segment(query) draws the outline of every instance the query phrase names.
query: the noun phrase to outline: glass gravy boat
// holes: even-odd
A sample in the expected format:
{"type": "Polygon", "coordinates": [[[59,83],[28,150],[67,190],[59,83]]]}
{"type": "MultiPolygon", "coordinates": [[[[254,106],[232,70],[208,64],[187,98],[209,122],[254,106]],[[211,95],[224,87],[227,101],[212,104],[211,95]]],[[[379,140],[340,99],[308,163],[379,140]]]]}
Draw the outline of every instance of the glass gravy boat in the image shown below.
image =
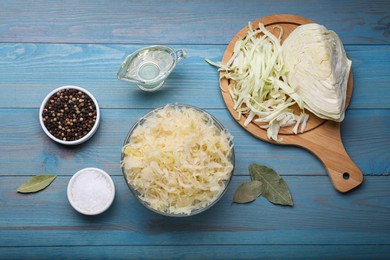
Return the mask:
{"type": "Polygon", "coordinates": [[[117,73],[117,78],[120,80],[136,83],[141,90],[148,91],[154,91],[162,87],[165,80],[173,70],[179,61],[185,58],[187,56],[185,49],[175,50],[167,46],[159,45],[155,45],[140,49],[127,56],[117,73]]]}

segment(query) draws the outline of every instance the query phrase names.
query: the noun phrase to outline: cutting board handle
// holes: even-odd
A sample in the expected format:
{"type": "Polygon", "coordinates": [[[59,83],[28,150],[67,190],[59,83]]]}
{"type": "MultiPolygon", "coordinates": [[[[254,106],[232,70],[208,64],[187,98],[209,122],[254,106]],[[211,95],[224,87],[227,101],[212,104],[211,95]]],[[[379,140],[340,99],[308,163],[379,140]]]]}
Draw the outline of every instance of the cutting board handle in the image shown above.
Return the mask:
{"type": "Polygon", "coordinates": [[[336,144],[332,144],[338,146],[337,153],[321,153],[321,155],[316,154],[321,161],[324,165],[333,184],[336,189],[341,192],[346,192],[351,190],[358,186],[362,183],[363,179],[363,174],[357,166],[352,160],[347,153],[341,141],[336,144]]]}
{"type": "Polygon", "coordinates": [[[325,167],[334,186],[339,192],[346,192],[351,190],[360,185],[363,180],[363,174],[357,166],[351,159],[347,153],[343,145],[340,132],[340,123],[331,121],[327,121],[319,127],[307,132],[301,136],[302,139],[295,144],[303,147],[310,151],[318,157],[325,167]]]}

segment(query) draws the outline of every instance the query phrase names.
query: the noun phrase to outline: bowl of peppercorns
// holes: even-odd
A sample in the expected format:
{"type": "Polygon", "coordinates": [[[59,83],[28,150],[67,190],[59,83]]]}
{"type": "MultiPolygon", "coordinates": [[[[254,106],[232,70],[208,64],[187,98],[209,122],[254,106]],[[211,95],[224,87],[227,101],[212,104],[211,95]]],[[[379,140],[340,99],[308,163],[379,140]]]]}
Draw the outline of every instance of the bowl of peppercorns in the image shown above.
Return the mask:
{"type": "Polygon", "coordinates": [[[97,101],[92,94],[83,88],[76,86],[64,86],[53,90],[46,96],[41,105],[39,115],[40,123],[44,131],[52,140],[65,145],[76,145],[84,142],[91,138],[98,128],[100,120],[100,113],[97,101]]]}

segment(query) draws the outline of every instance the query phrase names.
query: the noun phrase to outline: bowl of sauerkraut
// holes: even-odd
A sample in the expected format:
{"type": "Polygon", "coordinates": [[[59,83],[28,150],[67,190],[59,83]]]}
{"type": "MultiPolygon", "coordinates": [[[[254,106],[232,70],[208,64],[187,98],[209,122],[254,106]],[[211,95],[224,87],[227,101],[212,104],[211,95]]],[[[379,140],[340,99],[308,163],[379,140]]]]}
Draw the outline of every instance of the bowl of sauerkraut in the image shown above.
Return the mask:
{"type": "Polygon", "coordinates": [[[174,217],[180,217],[191,216],[202,212],[214,205],[225,193],[233,175],[235,158],[232,136],[215,117],[203,110],[194,106],[177,104],[170,104],[151,111],[139,119],[130,130],[123,144],[121,160],[121,166],[125,180],[131,191],[138,201],[147,208],[162,215],[174,217]]]}

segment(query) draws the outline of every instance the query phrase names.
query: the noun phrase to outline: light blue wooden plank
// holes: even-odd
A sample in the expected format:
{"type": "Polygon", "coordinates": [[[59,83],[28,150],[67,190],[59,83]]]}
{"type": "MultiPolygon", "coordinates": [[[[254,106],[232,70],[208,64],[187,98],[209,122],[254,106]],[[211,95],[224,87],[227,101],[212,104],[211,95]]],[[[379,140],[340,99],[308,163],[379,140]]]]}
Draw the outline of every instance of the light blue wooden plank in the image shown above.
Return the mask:
{"type": "Polygon", "coordinates": [[[390,65],[390,46],[386,46],[383,48],[370,45],[368,46],[346,46],[346,50],[347,54],[352,61],[353,81],[354,82],[353,93],[350,105],[350,109],[361,108],[385,108],[390,109],[390,102],[387,102],[389,105],[385,105],[380,100],[390,94],[390,79],[387,79],[388,72],[388,68],[390,65]],[[372,104],[379,101],[378,106],[372,104]]]}
{"type": "MultiPolygon", "coordinates": [[[[145,109],[102,109],[102,120],[97,133],[87,143],[74,147],[68,147],[57,144],[47,137],[42,130],[38,120],[38,109],[0,109],[0,117],[2,121],[0,132],[0,175],[28,175],[42,173],[72,174],[82,167],[95,166],[104,168],[116,175],[121,175],[119,164],[121,147],[129,129],[139,118],[151,110],[145,109]],[[27,168],[25,162],[29,163],[27,168]]],[[[226,109],[208,109],[206,110],[218,118],[234,137],[236,157],[235,175],[248,175],[248,164],[255,162],[267,165],[284,175],[326,175],[327,173],[318,159],[308,152],[300,148],[270,144],[255,138],[238,125],[226,109]]],[[[390,115],[389,110],[352,110],[347,112],[346,118],[342,125],[342,136],[347,152],[364,174],[369,175],[390,175],[390,143],[386,140],[390,140],[390,115]]]]}
{"type": "Polygon", "coordinates": [[[266,16],[279,13],[289,13],[303,16],[322,24],[339,33],[343,41],[347,44],[389,44],[388,19],[390,5],[388,1],[382,0],[371,1],[359,0],[338,1],[334,0],[310,1],[293,1],[283,0],[276,3],[272,0],[258,1],[239,1],[235,0],[203,1],[129,1],[121,0],[115,1],[81,2],[77,0],[65,1],[47,1],[41,0],[30,2],[19,0],[15,1],[1,1],[0,41],[5,42],[110,43],[131,43],[148,44],[161,43],[176,44],[180,43],[199,44],[227,44],[242,27],[246,26],[247,22],[266,16]]]}
{"type": "Polygon", "coordinates": [[[161,105],[168,102],[187,102],[194,101],[194,96],[204,95],[204,98],[196,98],[199,102],[214,107],[222,107],[223,103],[219,89],[216,69],[207,64],[203,59],[210,54],[222,56],[222,49],[214,46],[205,47],[191,46],[172,46],[178,48],[185,47],[188,51],[188,58],[182,61],[168,79],[164,88],[156,93],[143,93],[133,84],[116,80],[116,73],[126,56],[142,46],[110,45],[67,45],[3,44],[1,49],[0,62],[0,76],[2,80],[0,84],[0,103],[2,107],[38,107],[49,91],[59,86],[66,85],[79,85],[91,91],[96,97],[103,108],[129,107],[134,108],[148,108],[161,105]],[[14,91],[9,91],[10,87],[14,91]]]}
{"type": "Polygon", "coordinates": [[[387,258],[390,254],[390,195],[389,191],[390,157],[390,127],[389,78],[387,70],[390,59],[388,20],[390,1],[277,1],[216,1],[212,2],[178,1],[97,1],[89,3],[75,0],[65,1],[0,1],[0,258],[8,259],[99,258],[211,258],[216,259],[259,258],[344,258],[387,258]],[[352,102],[342,126],[342,134],[347,151],[366,176],[362,186],[347,194],[340,194],[332,186],[321,164],[311,153],[292,147],[285,147],[268,144],[254,138],[237,125],[226,110],[219,92],[216,70],[203,61],[204,57],[220,60],[228,41],[250,20],[280,12],[300,14],[323,24],[339,33],[353,62],[355,88],[352,102]],[[131,195],[124,181],[119,167],[120,147],[129,127],[142,115],[154,107],[175,102],[187,103],[203,107],[216,116],[235,136],[237,166],[233,182],[224,198],[210,210],[200,215],[185,219],[171,219],[157,215],[143,208],[131,195]],[[38,123],[37,114],[40,102],[51,89],[66,84],[82,85],[95,94],[102,107],[103,122],[96,136],[84,145],[70,148],[57,145],[44,135],[38,123]],[[170,44],[176,47],[187,47],[190,56],[179,65],[163,90],[156,94],[148,95],[127,84],[116,80],[115,73],[124,57],[142,45],[158,43],[170,44]],[[66,186],[71,174],[87,166],[96,166],[104,169],[114,176],[117,189],[116,199],[111,209],[103,215],[88,218],[77,213],[69,206],[66,197],[66,186]],[[275,206],[262,199],[247,205],[232,204],[231,199],[235,190],[241,182],[248,180],[247,165],[254,161],[268,165],[283,175],[290,187],[296,205],[292,208],[275,206]],[[15,193],[16,188],[32,175],[49,172],[60,175],[51,186],[41,193],[26,195],[15,193]],[[55,44],[51,43],[87,43],[83,44],[55,44]]]}
{"type": "Polygon", "coordinates": [[[225,260],[232,259],[293,259],[332,259],[336,256],[341,259],[387,259],[390,254],[390,245],[277,245],[211,245],[209,246],[88,246],[66,247],[6,247],[0,248],[0,253],[4,259],[19,259],[23,258],[44,260],[47,259],[106,259],[205,259],[221,259],[225,260]]]}
{"type": "Polygon", "coordinates": [[[387,140],[390,140],[390,110],[366,110],[362,111],[356,110],[351,110],[346,112],[346,116],[341,126],[341,134],[344,146],[349,155],[365,175],[374,175],[380,172],[390,175],[390,142],[387,140]],[[375,130],[364,124],[377,125],[375,130]],[[383,152],[377,153],[378,147],[383,152]],[[372,154],[376,154],[374,158],[372,154]]]}
{"type": "Polygon", "coordinates": [[[276,206],[261,198],[250,204],[232,204],[233,193],[240,183],[248,180],[249,176],[235,176],[224,197],[210,209],[198,215],[187,218],[168,218],[149,211],[139,204],[131,194],[122,176],[113,176],[116,187],[116,195],[114,203],[108,211],[99,216],[84,216],[72,209],[66,197],[66,189],[70,176],[60,176],[44,191],[34,194],[18,194],[15,190],[21,183],[25,182],[28,176],[1,176],[0,181],[0,216],[0,248],[18,246],[23,247],[48,246],[127,246],[131,245],[148,246],[231,245],[364,245],[390,245],[390,192],[388,188],[390,184],[389,176],[368,176],[362,186],[347,194],[341,194],[331,187],[329,179],[324,176],[288,176],[284,177],[289,186],[295,205],[291,207],[276,206]]]}
{"type": "MultiPolygon", "coordinates": [[[[218,45],[197,46],[191,45],[174,45],[173,48],[186,48],[188,52],[188,58],[181,62],[167,80],[166,85],[159,91],[155,93],[146,93],[141,91],[133,84],[116,80],[116,73],[123,59],[130,53],[141,47],[137,45],[107,45],[85,44],[0,44],[0,107],[28,107],[37,108],[48,93],[55,88],[64,85],[79,85],[87,89],[94,94],[103,108],[151,108],[168,103],[183,102],[209,108],[225,108],[220,91],[217,70],[203,60],[207,57],[216,61],[220,61],[226,46],[218,45]]],[[[390,76],[386,69],[390,66],[390,46],[347,46],[347,51],[353,63],[354,81],[354,91],[350,108],[379,109],[390,109],[390,76]]]]}

